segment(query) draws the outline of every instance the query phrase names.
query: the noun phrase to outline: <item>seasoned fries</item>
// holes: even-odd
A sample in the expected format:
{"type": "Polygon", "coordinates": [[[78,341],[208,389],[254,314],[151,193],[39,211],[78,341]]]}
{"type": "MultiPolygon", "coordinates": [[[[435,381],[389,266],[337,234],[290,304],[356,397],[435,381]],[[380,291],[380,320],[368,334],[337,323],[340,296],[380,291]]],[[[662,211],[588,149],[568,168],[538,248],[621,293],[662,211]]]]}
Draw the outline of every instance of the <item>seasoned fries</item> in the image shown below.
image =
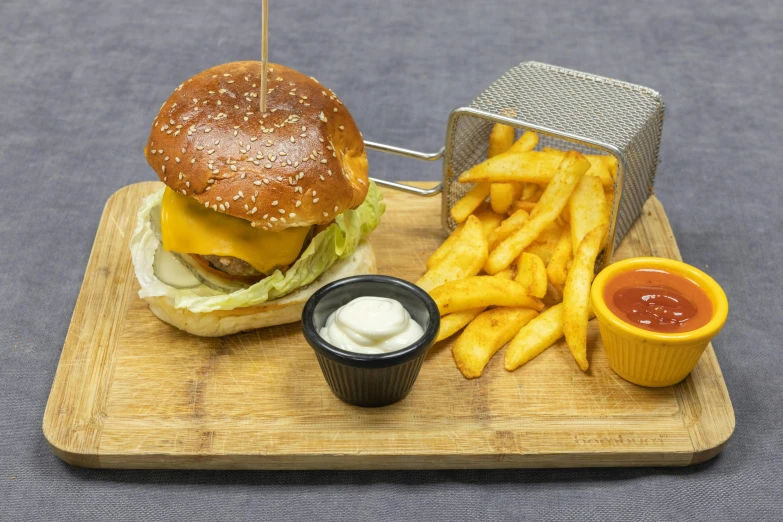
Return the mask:
{"type": "Polygon", "coordinates": [[[525,308],[508,308],[502,307],[483,312],[467,326],[456,342],[453,348],[453,355],[458,368],[466,378],[471,379],[480,377],[486,365],[494,354],[504,345],[510,341],[521,328],[537,315],[536,311],[525,308]]]}
{"type": "Polygon", "coordinates": [[[571,242],[571,229],[570,225],[566,225],[563,230],[549,262],[546,268],[547,279],[560,294],[562,295],[567,275],[569,264],[573,258],[573,254],[571,242]]]}
{"type": "Polygon", "coordinates": [[[572,248],[574,255],[581,242],[588,232],[598,226],[608,226],[609,217],[606,209],[607,205],[603,188],[598,179],[592,176],[585,175],[576,186],[570,198],[568,207],[570,211],[571,221],[571,240],[572,248]]]}
{"type": "Polygon", "coordinates": [[[452,216],[460,225],[427,260],[427,271],[417,284],[429,292],[435,301],[442,316],[438,342],[463,330],[452,347],[455,362],[462,375],[469,379],[480,377],[492,356],[507,343],[504,366],[510,372],[536,357],[563,338],[580,369],[587,371],[587,324],[593,316],[589,303],[589,294],[598,254],[604,246],[611,216],[618,165],[616,158],[610,155],[583,155],[578,152],[551,149],[533,150],[538,144],[538,135],[527,131],[514,143],[514,128],[496,123],[491,132],[488,159],[459,175],[459,182],[476,184],[452,210],[452,216]]]}
{"type": "Polygon", "coordinates": [[[459,312],[446,315],[441,318],[439,332],[435,342],[438,342],[452,336],[453,335],[466,326],[482,312],[484,311],[484,308],[478,308],[474,309],[470,309],[459,312]]]}
{"type": "Polygon", "coordinates": [[[514,143],[514,127],[503,124],[495,124],[490,133],[487,157],[491,158],[507,151],[514,143]]]}
{"type": "Polygon", "coordinates": [[[536,206],[531,213],[531,219],[520,229],[500,243],[496,248],[491,251],[484,268],[487,273],[494,274],[509,266],[519,254],[535,240],[544,228],[555,220],[563,210],[573,189],[589,167],[589,162],[579,153],[575,151],[569,151],[565,156],[552,181],[545,190],[536,206]]]}
{"type": "Polygon", "coordinates": [[[523,210],[519,210],[503,221],[488,237],[489,251],[493,250],[499,244],[510,235],[522,227],[529,220],[529,214],[523,210]]]}
{"type": "Polygon", "coordinates": [[[542,298],[546,295],[547,289],[547,274],[543,260],[539,256],[527,252],[523,252],[517,261],[517,272],[515,280],[524,286],[530,295],[538,298],[542,298]]]}
{"type": "Polygon", "coordinates": [[[453,206],[450,213],[452,217],[457,223],[461,223],[482,204],[489,194],[490,188],[490,183],[476,183],[476,185],[461,199],[453,206]]]}
{"type": "Polygon", "coordinates": [[[533,319],[522,328],[512,340],[506,352],[504,365],[506,370],[512,371],[539,355],[563,336],[563,304],[558,304],[548,309],[533,319]]]}
{"type": "MultiPolygon", "coordinates": [[[[531,132],[527,132],[515,143],[513,143],[513,128],[503,125],[496,124],[494,127],[490,136],[490,145],[488,155],[488,159],[511,149],[515,152],[521,152],[532,150],[536,145],[538,141],[537,135],[531,132]],[[512,141],[507,142],[509,133],[512,141]],[[504,133],[506,133],[502,136],[496,136],[504,133]],[[496,141],[493,143],[493,136],[496,141]],[[502,126],[502,130],[497,128],[502,126]],[[508,144],[505,148],[502,147],[508,144]]],[[[493,211],[501,214],[505,214],[514,202],[520,198],[523,192],[524,184],[518,183],[492,183],[490,191],[490,200],[493,211]]]]}
{"type": "Polygon", "coordinates": [[[444,258],[430,268],[416,284],[424,290],[429,291],[447,282],[457,280],[476,275],[481,269],[487,257],[488,245],[481,223],[475,216],[471,215],[466,220],[463,227],[444,258]]]}
{"type": "Polygon", "coordinates": [[[473,308],[492,306],[524,307],[540,311],[544,305],[538,300],[528,295],[525,288],[520,284],[512,280],[489,276],[473,276],[461,280],[449,282],[432,290],[430,294],[436,303],[441,315],[458,312],[473,308]]]}
{"type": "Polygon", "coordinates": [[[586,354],[587,324],[589,319],[589,310],[590,288],[594,274],[594,266],[596,258],[600,250],[600,244],[606,232],[605,227],[599,225],[589,232],[581,242],[566,281],[563,296],[563,329],[568,346],[578,365],[585,372],[589,366],[586,354]]]}
{"type": "Polygon", "coordinates": [[[498,214],[487,208],[481,207],[472,214],[480,220],[483,228],[485,237],[488,237],[501,223],[504,220],[505,216],[498,214]]]}

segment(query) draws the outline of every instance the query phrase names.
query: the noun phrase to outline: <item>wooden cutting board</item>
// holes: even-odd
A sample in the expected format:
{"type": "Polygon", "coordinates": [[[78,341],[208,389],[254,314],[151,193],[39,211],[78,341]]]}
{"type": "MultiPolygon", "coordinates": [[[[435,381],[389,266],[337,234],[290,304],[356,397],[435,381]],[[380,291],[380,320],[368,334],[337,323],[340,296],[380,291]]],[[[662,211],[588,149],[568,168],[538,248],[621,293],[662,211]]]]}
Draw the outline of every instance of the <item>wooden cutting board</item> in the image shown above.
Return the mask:
{"type": "MultiPolygon", "coordinates": [[[[342,403],[330,393],[313,353],[303,339],[298,323],[215,339],[193,337],[157,320],[138,297],[128,245],[141,199],[161,186],[157,181],[130,185],[114,194],[106,204],[46,408],[42,429],[54,452],[65,461],[77,466],[127,468],[330,469],[628,466],[681,466],[702,462],[719,453],[736,425],[731,403],[712,345],[707,349],[693,373],[677,386],[655,389],[639,387],[622,380],[607,366],[596,324],[591,324],[588,342],[590,372],[581,373],[563,342],[514,372],[504,371],[502,350],[494,357],[479,380],[465,380],[456,368],[448,341],[433,348],[410,395],[397,405],[367,410],[342,403]]],[[[371,239],[377,254],[379,272],[414,281],[422,274],[426,258],[442,240],[439,198],[424,198],[386,190],[387,214],[371,239]]],[[[617,253],[615,258],[649,255],[681,259],[662,205],[653,196],[617,253]]]]}

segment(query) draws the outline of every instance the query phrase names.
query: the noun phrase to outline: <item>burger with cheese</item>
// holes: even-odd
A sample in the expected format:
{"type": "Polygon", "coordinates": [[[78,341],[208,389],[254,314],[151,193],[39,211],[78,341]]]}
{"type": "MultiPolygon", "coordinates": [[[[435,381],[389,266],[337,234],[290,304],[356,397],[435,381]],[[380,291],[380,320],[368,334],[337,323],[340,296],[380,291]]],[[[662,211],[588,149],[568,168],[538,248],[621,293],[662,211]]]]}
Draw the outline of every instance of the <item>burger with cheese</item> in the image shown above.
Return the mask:
{"type": "Polygon", "coordinates": [[[182,83],[161,107],[144,151],[148,162],[165,186],[142,201],[130,247],[141,296],[158,318],[194,335],[217,336],[299,320],[305,300],[316,290],[331,280],[375,271],[375,257],[367,237],[375,229],[385,208],[378,188],[367,178],[368,165],[362,136],[349,112],[330,89],[294,70],[270,63],[267,72],[267,109],[261,114],[259,104],[260,62],[247,61],[224,64],[205,71],[182,83]]]}

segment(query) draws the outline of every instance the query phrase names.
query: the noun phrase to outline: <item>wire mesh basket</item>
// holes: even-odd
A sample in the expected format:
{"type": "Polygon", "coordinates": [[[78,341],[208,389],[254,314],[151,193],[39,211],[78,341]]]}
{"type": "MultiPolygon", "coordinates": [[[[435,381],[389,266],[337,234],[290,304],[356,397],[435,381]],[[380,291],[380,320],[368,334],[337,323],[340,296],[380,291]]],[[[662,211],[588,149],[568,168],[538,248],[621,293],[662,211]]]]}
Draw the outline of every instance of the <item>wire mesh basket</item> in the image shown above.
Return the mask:
{"type": "Polygon", "coordinates": [[[525,62],[508,71],[465,107],[454,110],[449,117],[444,148],[435,153],[428,154],[367,141],[368,148],[424,160],[437,160],[443,158],[443,180],[437,187],[427,190],[382,180],[374,180],[382,185],[426,196],[442,193],[442,221],[444,229],[450,232],[457,226],[448,212],[473,185],[455,182],[458,175],[486,159],[490,132],[495,122],[510,125],[521,131],[532,130],[539,134],[538,149],[548,147],[565,150],[572,149],[591,154],[610,154],[616,157],[618,165],[606,251],[602,254],[604,263],[608,263],[615,249],[633,224],[652,192],[659,153],[664,112],[664,104],[659,93],[645,87],[537,62],[525,62]]]}

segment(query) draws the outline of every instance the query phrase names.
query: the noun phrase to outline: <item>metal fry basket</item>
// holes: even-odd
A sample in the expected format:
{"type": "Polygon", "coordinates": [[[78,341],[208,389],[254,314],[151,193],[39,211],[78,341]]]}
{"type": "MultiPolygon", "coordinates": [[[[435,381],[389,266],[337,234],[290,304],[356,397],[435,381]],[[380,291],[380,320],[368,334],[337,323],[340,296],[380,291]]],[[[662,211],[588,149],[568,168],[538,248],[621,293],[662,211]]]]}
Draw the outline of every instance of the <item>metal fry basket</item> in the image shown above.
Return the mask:
{"type": "Polygon", "coordinates": [[[603,262],[608,263],[618,245],[639,215],[645,202],[651,194],[657,165],[663,124],[664,104],[659,93],[645,87],[537,62],[525,62],[508,71],[465,107],[454,110],[449,117],[444,147],[439,152],[429,154],[373,142],[365,142],[368,148],[417,159],[433,161],[443,158],[443,179],[438,186],[427,190],[398,183],[375,179],[378,184],[424,196],[442,195],[442,223],[445,230],[451,232],[456,226],[448,211],[473,185],[455,182],[458,175],[486,159],[489,134],[494,123],[503,123],[517,128],[519,133],[529,129],[540,134],[538,148],[548,147],[565,150],[572,149],[591,154],[610,154],[616,157],[618,165],[606,251],[603,255],[603,262]]]}

